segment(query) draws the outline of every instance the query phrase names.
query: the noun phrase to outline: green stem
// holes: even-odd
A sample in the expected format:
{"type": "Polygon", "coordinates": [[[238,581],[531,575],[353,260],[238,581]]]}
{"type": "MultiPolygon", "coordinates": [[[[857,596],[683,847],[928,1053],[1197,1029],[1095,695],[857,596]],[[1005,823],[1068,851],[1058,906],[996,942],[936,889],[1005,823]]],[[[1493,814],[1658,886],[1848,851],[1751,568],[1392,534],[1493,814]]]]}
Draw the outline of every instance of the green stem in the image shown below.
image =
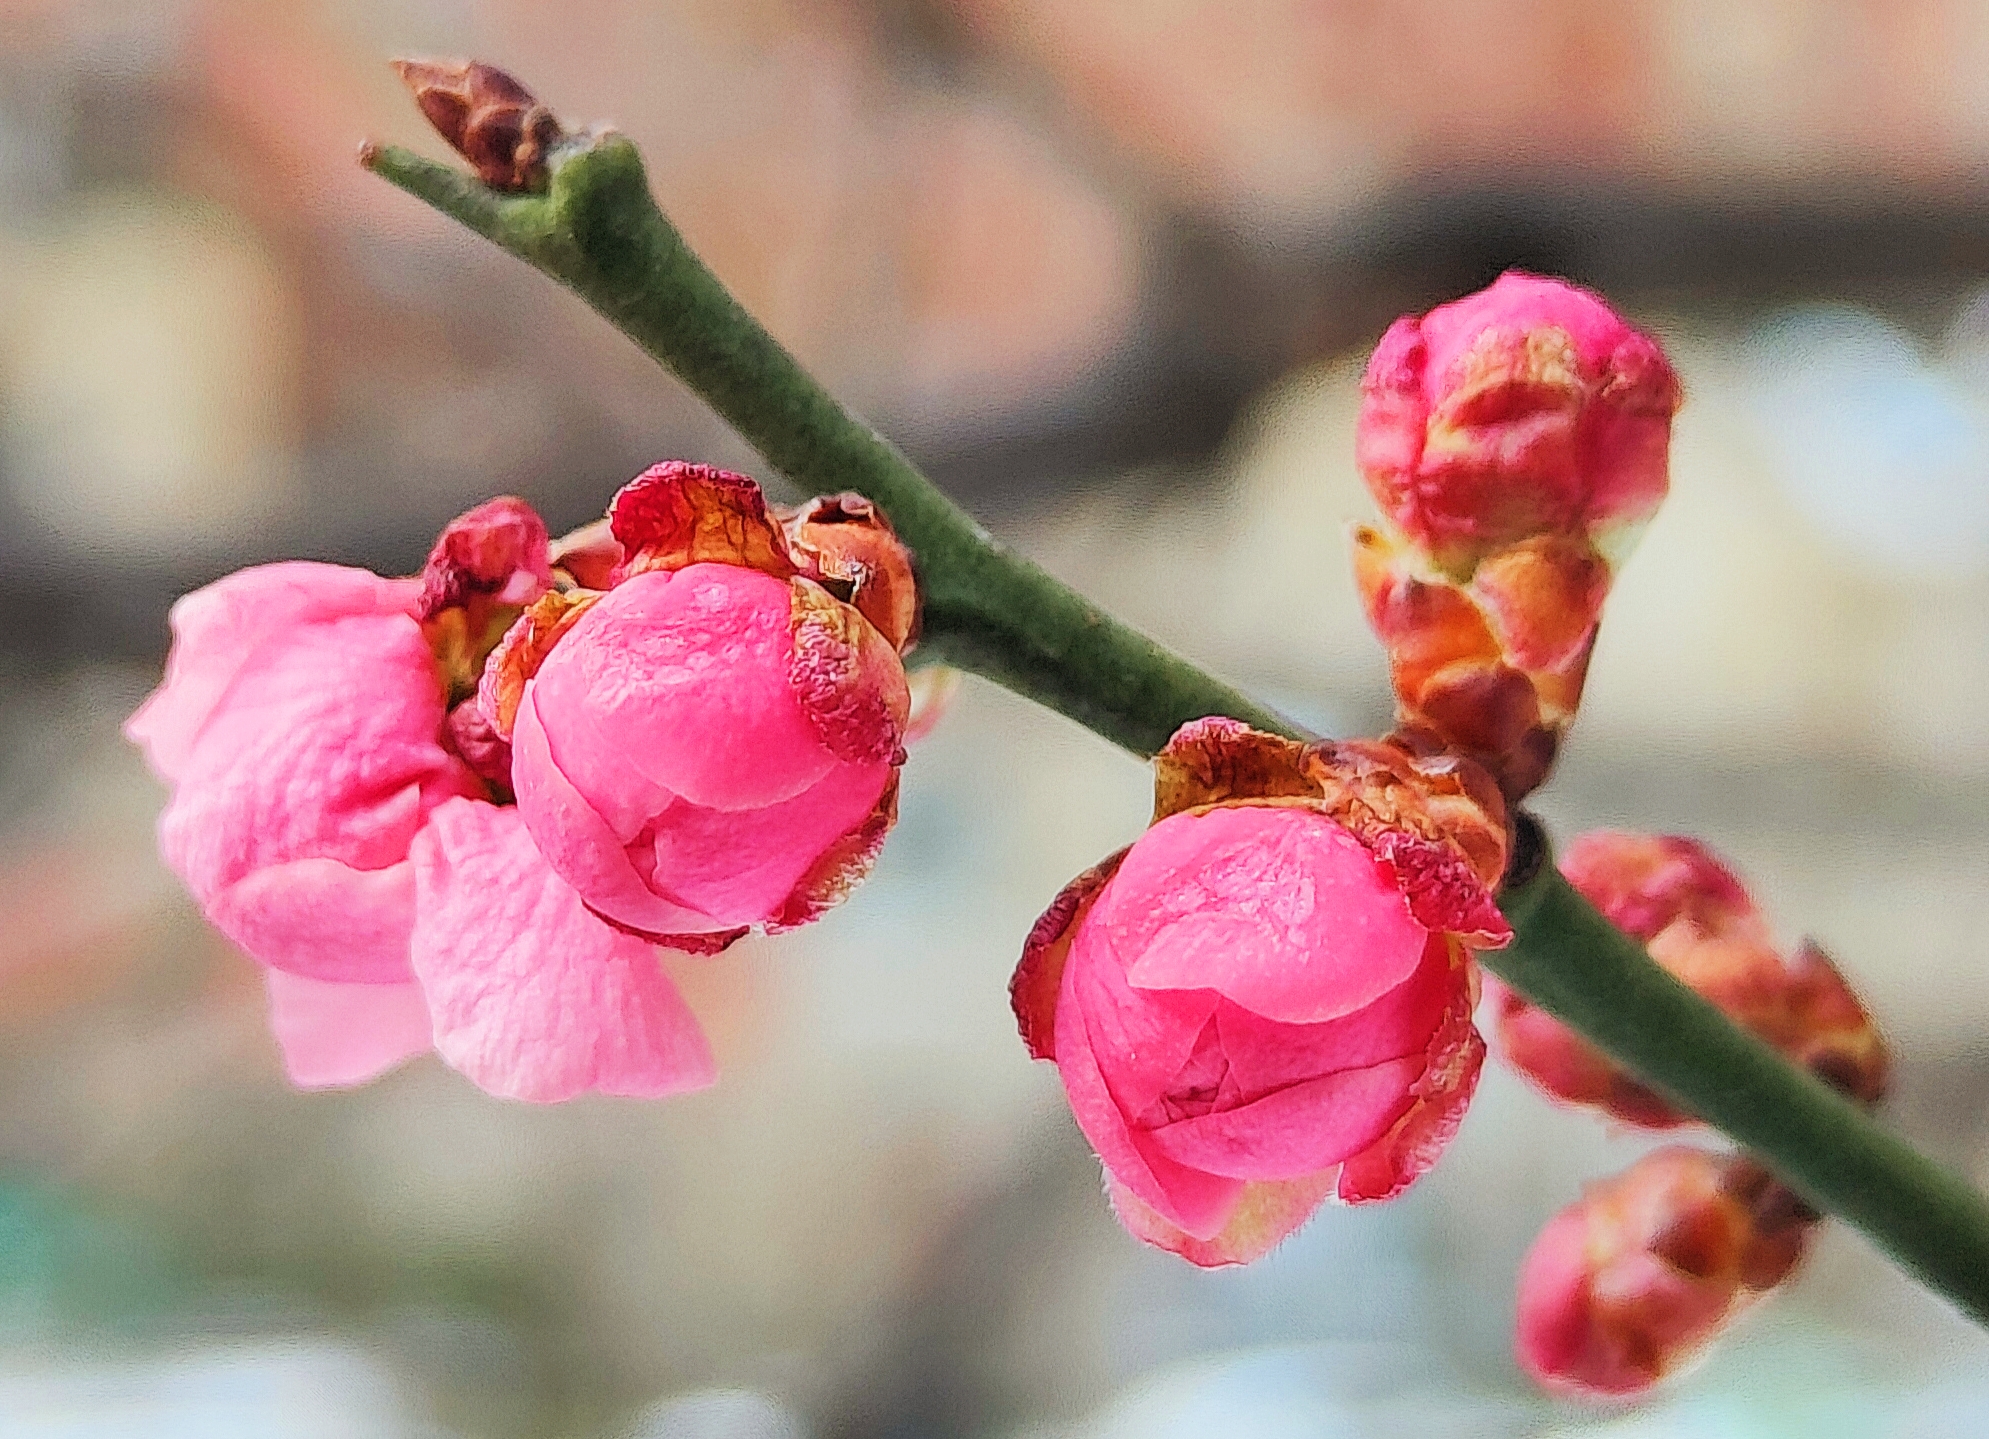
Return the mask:
{"type": "Polygon", "coordinates": [[[1004,548],[922,476],[895,447],[845,410],[733,298],[651,200],[638,152],[626,139],[610,135],[556,152],[547,194],[500,196],[466,175],[390,146],[366,152],[369,167],[562,282],[697,391],[779,470],[810,494],[855,488],[881,505],[916,557],[924,602],[923,653],[991,678],[1140,754],[1151,754],[1186,720],[1220,714],[1301,738],[1290,723],[1101,610],[1033,564],[1004,548]]]}
{"type": "MultiPolygon", "coordinates": [[[[1051,707],[1140,755],[1151,755],[1183,721],[1217,713],[1302,740],[1307,734],[1104,612],[991,538],[874,431],[850,415],[740,307],[654,205],[635,147],[613,135],[574,141],[555,154],[546,194],[499,196],[466,176],[394,147],[367,151],[368,166],[566,285],[700,394],[778,469],[809,493],[854,489],[880,503],[917,557],[925,603],[925,649],[1051,707]]],[[[1511,948],[1486,960],[1503,978],[1681,1105],[1727,1131],[1814,1205],[1855,1223],[1926,1283],[1989,1326],[1989,1201],[1742,1030],[1669,975],[1544,865],[1533,879],[1510,888],[1502,900],[1519,936],[1511,948]]]]}

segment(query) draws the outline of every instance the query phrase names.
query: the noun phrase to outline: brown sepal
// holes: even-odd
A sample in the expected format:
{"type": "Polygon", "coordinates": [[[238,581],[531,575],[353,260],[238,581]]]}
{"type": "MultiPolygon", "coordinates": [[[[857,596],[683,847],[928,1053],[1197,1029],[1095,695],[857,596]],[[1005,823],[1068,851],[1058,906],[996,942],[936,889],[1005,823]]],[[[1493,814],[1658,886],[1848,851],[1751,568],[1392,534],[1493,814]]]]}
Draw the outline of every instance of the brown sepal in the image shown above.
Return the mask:
{"type": "Polygon", "coordinates": [[[1475,760],[1491,774],[1508,800],[1517,801],[1544,781],[1578,705],[1610,576],[1607,564],[1584,537],[1540,536],[1492,551],[1478,563],[1468,582],[1422,572],[1411,548],[1376,527],[1360,526],[1353,531],[1353,561],[1363,609],[1388,653],[1401,723],[1430,731],[1445,745],[1475,760]]]}
{"type": "Polygon", "coordinates": [[[604,590],[610,587],[616,569],[624,558],[622,547],[614,537],[609,519],[603,517],[580,527],[551,542],[550,559],[555,581],[562,588],[577,588],[604,590]]]}
{"type": "Polygon", "coordinates": [[[798,576],[789,580],[792,642],[788,678],[797,701],[822,742],[837,758],[852,763],[904,763],[903,740],[909,717],[910,695],[901,659],[889,643],[864,616],[808,578],[798,576]]]}
{"type": "Polygon", "coordinates": [[[601,595],[593,591],[552,591],[538,598],[511,626],[485,664],[478,692],[478,702],[496,735],[509,742],[526,682],[532,678],[554,646],[601,595]]]}
{"type": "Polygon", "coordinates": [[[1024,1044],[1033,1059],[1054,1060],[1055,1017],[1062,976],[1075,929],[1126,856],[1127,846],[1079,875],[1064,887],[1032,927],[1009,985],[1010,1002],[1024,1044]]]}
{"type": "Polygon", "coordinates": [[[566,134],[556,117],[513,77],[496,67],[477,61],[450,62],[398,59],[392,65],[435,130],[470,163],[479,179],[490,188],[511,192],[544,190],[548,179],[547,154],[566,134]]]}
{"type": "Polygon", "coordinates": [[[1240,722],[1222,717],[1208,717],[1183,724],[1154,758],[1154,823],[1181,811],[1241,798],[1318,797],[1320,788],[1305,770],[1305,747],[1295,741],[1256,730],[1240,722]]]}
{"type": "Polygon", "coordinates": [[[1428,733],[1407,729],[1382,740],[1323,742],[1307,750],[1307,770],[1331,814],[1372,845],[1384,832],[1404,830],[1455,847],[1487,893],[1495,893],[1503,877],[1511,838],[1506,804],[1489,774],[1473,761],[1447,752],[1428,733]]]}
{"type": "Polygon", "coordinates": [[[745,566],[785,580],[800,572],[785,534],[768,509],[760,486],[750,478],[706,465],[674,460],[654,465],[626,485],[613,497],[608,516],[611,534],[625,552],[614,582],[652,570],[675,570],[706,562],[745,566]]]}
{"type": "Polygon", "coordinates": [[[770,935],[806,925],[842,901],[870,872],[896,819],[900,776],[894,771],[876,805],[861,824],[831,845],[800,880],[775,917],[765,926],[770,935]]]}
{"type": "Polygon", "coordinates": [[[920,626],[920,597],[911,555],[881,510],[865,496],[849,492],[809,499],[787,518],[785,528],[792,549],[811,564],[820,582],[863,614],[902,655],[916,642],[920,626]]]}

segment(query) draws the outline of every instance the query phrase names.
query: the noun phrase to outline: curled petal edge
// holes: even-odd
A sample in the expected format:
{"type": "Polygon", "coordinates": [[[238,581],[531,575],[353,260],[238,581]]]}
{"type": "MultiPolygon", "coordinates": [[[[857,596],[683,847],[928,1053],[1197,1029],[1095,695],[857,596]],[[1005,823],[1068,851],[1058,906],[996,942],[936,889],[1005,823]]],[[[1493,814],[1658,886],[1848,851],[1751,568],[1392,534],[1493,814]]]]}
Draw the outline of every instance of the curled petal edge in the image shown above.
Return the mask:
{"type": "Polygon", "coordinates": [[[616,583],[638,573],[674,570],[705,562],[739,565],[785,580],[802,571],[791,551],[786,534],[771,513],[759,485],[750,478],[707,465],[671,460],[650,467],[616,493],[607,515],[611,534],[624,553],[613,577],[616,583]]]}
{"type": "Polygon", "coordinates": [[[1033,925],[1009,985],[1010,1003],[1024,1044],[1033,1059],[1055,1060],[1055,1016],[1063,975],[1074,930],[1127,855],[1129,847],[1121,849],[1067,884],[1033,925]]]}

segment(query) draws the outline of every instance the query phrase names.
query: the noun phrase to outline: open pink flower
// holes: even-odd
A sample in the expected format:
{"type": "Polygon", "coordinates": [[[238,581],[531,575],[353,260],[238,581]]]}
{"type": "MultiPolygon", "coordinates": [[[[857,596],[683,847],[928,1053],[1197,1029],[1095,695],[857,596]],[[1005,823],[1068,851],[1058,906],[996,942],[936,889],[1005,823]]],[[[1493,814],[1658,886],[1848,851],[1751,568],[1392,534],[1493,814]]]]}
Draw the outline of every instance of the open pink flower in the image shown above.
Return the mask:
{"type": "Polygon", "coordinates": [[[1505,859],[1503,811],[1489,782],[1452,763],[1426,764],[1394,745],[1303,747],[1222,719],[1185,725],[1156,760],[1157,820],[1136,843],[1068,886],[1031,934],[1011,989],[1018,1020],[1033,1055],[1056,1061],[1077,1123],[1102,1158],[1119,1218],[1135,1235],[1203,1265],[1245,1262],[1269,1250],[1329,1196],[1356,1203],[1394,1196],[1434,1161],[1468,1104],[1484,1049],[1470,1019],[1477,990],[1470,948],[1502,945],[1510,935],[1489,894],[1505,859]]]}
{"type": "Polygon", "coordinates": [[[1629,1396],[1642,1392],[1695,1356],[1742,1308],[1789,1276],[1807,1247],[1817,1217],[1750,1158],[1670,1145],[1651,1152],[1623,1173],[1589,1186],[1581,1198],[1551,1219],[1524,1260],[1519,1274],[1515,1351],[1525,1371],[1550,1390],[1585,1397],[1629,1396]]]}
{"type": "MultiPolygon", "coordinates": [[[[1826,954],[1806,940],[1785,960],[1742,882],[1703,845],[1689,838],[1600,831],[1579,836],[1561,857],[1562,874],[1614,924],[1648,945],[1652,958],[1738,1023],[1862,1103],[1877,1102],[1889,1082],[1889,1054],[1877,1026],[1826,954]]],[[[1495,1006],[1502,1057],[1537,1087],[1556,1099],[1595,1108],[1624,1123],[1662,1129],[1689,1123],[1689,1118],[1557,1020],[1512,990],[1499,988],[1495,1006]]]]}
{"type": "Polygon", "coordinates": [[[240,571],[178,601],[172,613],[174,642],[164,682],[125,727],[173,794],[160,820],[161,853],[223,933],[270,970],[272,1014],[296,1079],[309,1084],[359,1082],[426,1048],[425,1013],[408,959],[415,889],[409,846],[435,805],[481,787],[440,742],[445,697],[416,615],[420,580],[386,580],[362,570],[289,561],[240,571]],[[341,1022],[317,1026],[311,1018],[320,999],[340,1008],[341,1022]]]}
{"type": "Polygon", "coordinates": [[[549,864],[599,914],[625,930],[681,948],[711,952],[758,925],[775,931],[807,922],[842,896],[869,868],[893,819],[909,702],[900,653],[917,621],[908,559],[878,514],[855,496],[810,505],[783,531],[750,479],[675,462],[649,470],[616,496],[609,523],[622,555],[606,591],[547,596],[515,629],[485,674],[484,711],[513,744],[511,777],[525,825],[549,864]]]}
{"type": "Polygon", "coordinates": [[[1377,501],[1400,532],[1444,567],[1468,566],[1484,553],[1538,535],[1621,531],[1647,522],[1666,492],[1670,422],[1680,400],[1677,379],[1658,344],[1626,323],[1600,296],[1562,281],[1511,271],[1480,292],[1395,323],[1382,338],[1367,368],[1356,438],[1357,460],[1377,501]]]}
{"type": "MultiPolygon", "coordinates": [[[[660,1095],[709,1083],[713,1069],[703,1038],[651,949],[592,916],[535,852],[515,810],[492,802],[493,785],[465,764],[449,703],[474,705],[474,677],[495,640],[552,581],[544,524],[519,500],[494,500],[445,529],[422,578],[390,581],[360,570],[295,562],[242,571],[178,602],[165,681],[126,727],[174,792],[161,821],[162,851],[213,921],[267,970],[271,1022],[293,1081],[308,1087],[359,1083],[432,1046],[484,1089],[524,1099],[557,1100],[583,1091],[660,1095]]],[[[481,758],[501,764],[501,745],[481,758]]]]}

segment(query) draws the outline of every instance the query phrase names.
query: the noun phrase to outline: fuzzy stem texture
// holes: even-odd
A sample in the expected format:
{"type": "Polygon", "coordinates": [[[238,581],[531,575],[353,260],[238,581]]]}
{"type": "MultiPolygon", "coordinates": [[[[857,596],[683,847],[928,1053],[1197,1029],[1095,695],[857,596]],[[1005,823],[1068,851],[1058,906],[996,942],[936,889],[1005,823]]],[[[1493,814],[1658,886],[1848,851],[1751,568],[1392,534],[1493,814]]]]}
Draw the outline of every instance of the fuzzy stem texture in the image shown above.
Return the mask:
{"type": "MultiPolygon", "coordinates": [[[[366,166],[567,286],[705,399],[778,470],[809,494],[854,489],[880,504],[915,555],[926,606],[921,655],[967,668],[1056,710],[1139,755],[1151,756],[1184,721],[1219,714],[1302,741],[1312,736],[1106,613],[995,540],[931,484],[897,449],[841,406],[731,296],[654,204],[636,147],[610,133],[571,139],[553,151],[545,194],[499,194],[467,175],[396,147],[367,147],[366,166]]],[[[1989,1327],[1989,1200],[1745,1032],[1658,966],[1545,864],[1501,900],[1519,938],[1486,962],[1504,979],[1662,1092],[1752,1150],[1810,1202],[1857,1225],[1912,1273],[1989,1327]]]]}

